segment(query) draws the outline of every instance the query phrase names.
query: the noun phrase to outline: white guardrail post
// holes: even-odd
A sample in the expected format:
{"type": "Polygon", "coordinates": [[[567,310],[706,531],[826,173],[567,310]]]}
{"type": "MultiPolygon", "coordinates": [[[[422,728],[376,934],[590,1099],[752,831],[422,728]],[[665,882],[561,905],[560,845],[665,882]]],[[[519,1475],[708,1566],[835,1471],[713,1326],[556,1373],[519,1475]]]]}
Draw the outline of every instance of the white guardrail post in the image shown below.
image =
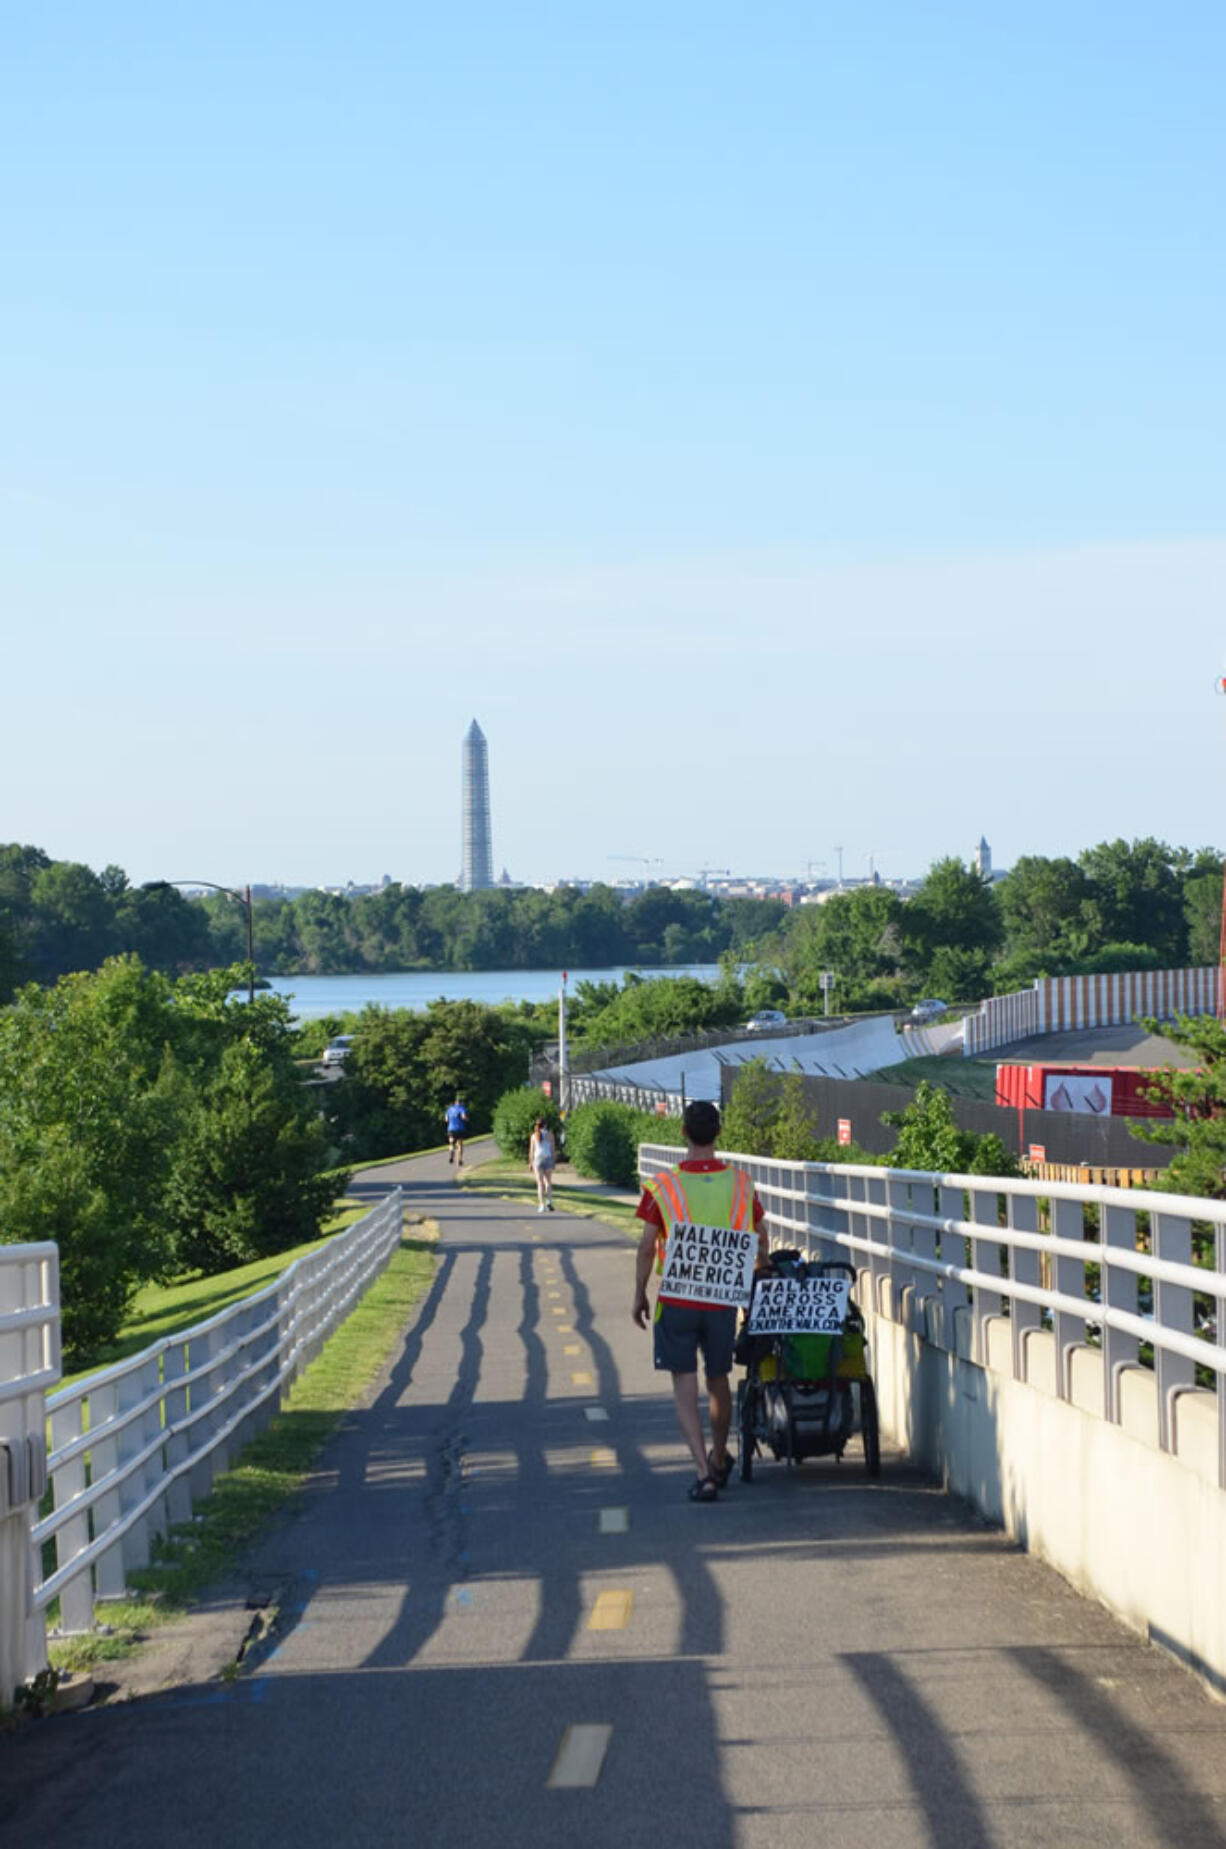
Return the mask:
{"type": "Polygon", "coordinates": [[[45,1614],[57,1598],[62,1632],[88,1631],[94,1624],[96,1601],[124,1595],[129,1573],[148,1561],[153,1539],[184,1520],[249,1438],[273,1417],[293,1380],[381,1271],[400,1242],[404,1203],[398,1188],[360,1220],[290,1267],[273,1284],[217,1316],[152,1346],[143,1353],[47,1396],[60,1378],[58,1256],[54,1245],[0,1248],[0,1701],[46,1664],[45,1614]],[[34,1519],[49,1479],[51,1508],[34,1519]]]}
{"type": "Polygon", "coordinates": [[[0,1248],[0,1705],[8,1705],[20,1683],[46,1666],[45,1640],[32,1608],[32,1594],[38,1571],[32,1520],[46,1484],[45,1392],[60,1379],[58,1250],[52,1243],[0,1248]]]}

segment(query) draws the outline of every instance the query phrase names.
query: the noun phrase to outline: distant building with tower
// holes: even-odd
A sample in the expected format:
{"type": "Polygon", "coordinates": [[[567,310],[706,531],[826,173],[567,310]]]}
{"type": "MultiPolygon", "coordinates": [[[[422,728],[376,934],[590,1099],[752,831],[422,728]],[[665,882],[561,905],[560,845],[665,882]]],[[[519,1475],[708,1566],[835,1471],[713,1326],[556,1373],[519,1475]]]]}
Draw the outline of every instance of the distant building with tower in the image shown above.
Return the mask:
{"type": "Polygon", "coordinates": [[[462,891],[488,889],[494,885],[492,853],[487,741],[474,717],[462,745],[462,868],[459,885],[462,891]]]}
{"type": "Polygon", "coordinates": [[[984,881],[990,882],[993,880],[992,860],[990,847],[985,837],[981,837],[974,854],[974,869],[984,881]]]}

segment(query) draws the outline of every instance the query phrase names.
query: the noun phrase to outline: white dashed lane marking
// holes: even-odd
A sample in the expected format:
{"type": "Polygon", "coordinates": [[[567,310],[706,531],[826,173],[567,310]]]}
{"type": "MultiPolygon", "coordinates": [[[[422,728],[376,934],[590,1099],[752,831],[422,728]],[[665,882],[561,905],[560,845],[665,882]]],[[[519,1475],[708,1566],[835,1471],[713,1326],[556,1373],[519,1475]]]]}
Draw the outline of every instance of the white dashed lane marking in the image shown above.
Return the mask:
{"type": "Polygon", "coordinates": [[[612,1734],[612,1725],[591,1724],[570,1726],[564,1732],[557,1756],[547,1782],[548,1788],[561,1789],[590,1788],[597,1783],[612,1734]]]}

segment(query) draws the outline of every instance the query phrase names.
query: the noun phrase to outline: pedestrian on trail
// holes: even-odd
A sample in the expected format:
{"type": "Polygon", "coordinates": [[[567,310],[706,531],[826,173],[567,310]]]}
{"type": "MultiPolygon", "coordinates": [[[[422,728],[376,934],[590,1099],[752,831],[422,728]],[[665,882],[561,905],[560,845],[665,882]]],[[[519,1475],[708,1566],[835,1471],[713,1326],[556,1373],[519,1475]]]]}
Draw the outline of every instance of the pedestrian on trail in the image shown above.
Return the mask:
{"type": "MultiPolygon", "coordinates": [[[[728,1232],[757,1235],[752,1247],[757,1265],[765,1263],[768,1252],[764,1210],[746,1173],[718,1159],[714,1148],[722,1125],[717,1105],[694,1099],[686,1106],[682,1121],[687,1146],[684,1160],[647,1181],[636,1213],[645,1224],[637,1255],[633,1320],[645,1330],[649,1316],[648,1283],[653,1268],[663,1275],[671,1236],[677,1228],[707,1266],[707,1251],[731,1250],[728,1232]]],[[[669,1294],[657,1294],[653,1325],[654,1368],[671,1373],[675,1411],[698,1476],[687,1492],[691,1500],[711,1503],[728,1481],[733,1465],[727,1446],[731,1420],[730,1382],[738,1307],[728,1302],[728,1290],[739,1291],[741,1301],[749,1301],[749,1278],[743,1283],[726,1283],[723,1303],[701,1300],[702,1284],[670,1284],[669,1294]],[[711,1446],[706,1449],[699,1406],[697,1362],[701,1350],[708,1392],[711,1446]]],[[[742,1238],[736,1245],[745,1252],[744,1264],[748,1266],[751,1243],[742,1238]]],[[[702,1274],[709,1290],[714,1261],[702,1274]]]]}
{"type": "Polygon", "coordinates": [[[529,1143],[529,1167],[536,1180],[538,1195],[538,1213],[553,1211],[552,1192],[552,1175],[556,1160],[556,1147],[553,1133],[543,1117],[537,1116],[529,1143]]]}
{"type": "Polygon", "coordinates": [[[457,1167],[463,1165],[464,1139],[467,1133],[469,1121],[469,1112],[458,1093],[453,1103],[446,1108],[445,1115],[446,1126],[449,1143],[449,1165],[454,1161],[457,1167]]]}

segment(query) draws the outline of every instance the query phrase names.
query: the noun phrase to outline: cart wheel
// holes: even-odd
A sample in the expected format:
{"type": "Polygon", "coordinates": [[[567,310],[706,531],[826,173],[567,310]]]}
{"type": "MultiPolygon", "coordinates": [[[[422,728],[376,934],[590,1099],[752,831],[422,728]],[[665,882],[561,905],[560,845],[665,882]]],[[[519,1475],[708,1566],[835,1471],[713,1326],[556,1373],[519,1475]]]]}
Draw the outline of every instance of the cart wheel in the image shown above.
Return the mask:
{"type": "Polygon", "coordinates": [[[751,1483],[753,1475],[753,1455],[755,1444],[753,1433],[753,1389],[749,1381],[741,1381],[738,1391],[738,1451],[739,1473],[742,1481],[751,1483]]]}
{"type": "Polygon", "coordinates": [[[879,1477],[881,1466],[878,1413],[873,1383],[867,1377],[859,1385],[861,1431],[866,1469],[870,1477],[879,1477]]]}

